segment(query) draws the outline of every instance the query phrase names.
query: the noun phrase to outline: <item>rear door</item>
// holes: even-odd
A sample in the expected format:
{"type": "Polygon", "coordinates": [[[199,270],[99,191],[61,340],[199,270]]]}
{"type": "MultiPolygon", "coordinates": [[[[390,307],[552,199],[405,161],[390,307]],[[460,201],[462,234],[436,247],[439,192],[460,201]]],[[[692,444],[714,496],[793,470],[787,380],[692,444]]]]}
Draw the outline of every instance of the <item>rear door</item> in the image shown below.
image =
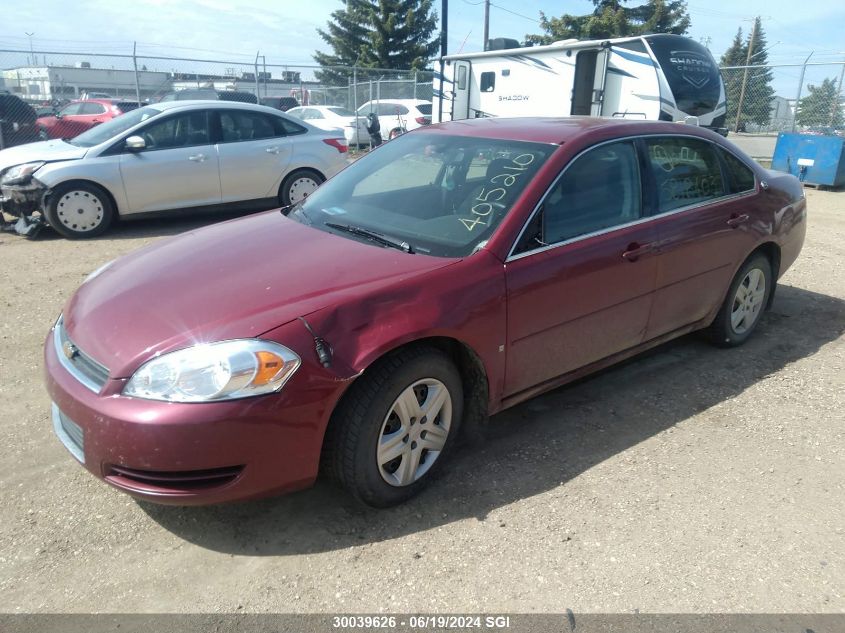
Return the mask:
{"type": "Polygon", "coordinates": [[[129,206],[128,213],[137,213],[216,204],[221,200],[220,178],[216,148],[211,141],[208,110],[193,110],[171,115],[164,119],[158,119],[133,134],[143,137],[147,144],[146,149],[136,152],[123,151],[120,158],[120,169],[129,206]]]}
{"type": "Polygon", "coordinates": [[[736,268],[753,248],[757,238],[751,230],[753,211],[758,196],[753,172],[737,158],[725,152],[726,158],[720,155],[723,150],[707,140],[679,135],[650,137],[643,140],[655,193],[659,245],[657,289],[647,337],[653,338],[699,321],[708,315],[722,302],[736,268]]]}
{"type": "Polygon", "coordinates": [[[213,115],[218,121],[219,129],[217,149],[220,165],[220,188],[223,202],[253,200],[277,196],[281,178],[291,160],[292,147],[284,121],[280,116],[247,110],[234,109],[215,111],[213,115]]]}
{"type": "Polygon", "coordinates": [[[633,140],[602,144],[576,157],[549,190],[532,220],[528,223],[506,265],[508,325],[508,346],[505,396],[510,396],[636,345],[643,340],[653,298],[657,266],[652,251],[658,238],[652,221],[644,218],[639,156],[633,140]]]}

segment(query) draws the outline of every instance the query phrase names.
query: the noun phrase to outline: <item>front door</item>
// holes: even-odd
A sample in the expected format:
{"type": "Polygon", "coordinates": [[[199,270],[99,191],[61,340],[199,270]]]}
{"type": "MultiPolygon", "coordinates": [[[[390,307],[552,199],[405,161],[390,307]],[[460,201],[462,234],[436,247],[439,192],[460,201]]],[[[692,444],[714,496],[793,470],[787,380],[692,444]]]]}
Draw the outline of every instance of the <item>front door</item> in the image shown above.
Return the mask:
{"type": "Polygon", "coordinates": [[[193,110],[152,122],[146,127],[134,132],[145,140],[147,146],[144,150],[132,152],[125,151],[120,158],[120,169],[129,208],[127,213],[138,213],[216,204],[221,201],[220,178],[216,146],[211,143],[208,110],[193,110]]]}
{"type": "Polygon", "coordinates": [[[642,190],[636,146],[631,140],[600,145],[577,158],[565,170],[546,195],[534,218],[530,221],[506,265],[508,328],[508,343],[505,397],[510,396],[636,345],[643,341],[655,287],[656,261],[651,252],[657,239],[654,223],[643,217],[642,190]]]}

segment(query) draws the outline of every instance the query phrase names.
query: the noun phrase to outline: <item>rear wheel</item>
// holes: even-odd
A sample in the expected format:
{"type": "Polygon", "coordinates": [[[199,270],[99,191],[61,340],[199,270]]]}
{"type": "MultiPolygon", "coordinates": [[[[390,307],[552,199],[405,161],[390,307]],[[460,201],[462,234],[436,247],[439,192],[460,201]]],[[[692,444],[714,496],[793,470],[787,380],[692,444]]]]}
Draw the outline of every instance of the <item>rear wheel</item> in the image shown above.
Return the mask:
{"type": "Polygon", "coordinates": [[[329,443],[328,465],[337,479],[358,499],[373,507],[388,507],[402,502],[417,494],[429,481],[434,470],[439,467],[454,444],[462,414],[463,392],[459,373],[449,358],[434,348],[420,347],[403,350],[382,360],[357,381],[334,415],[332,436],[329,443]]]}
{"type": "Polygon", "coordinates": [[[301,201],[314,192],[325,179],[318,173],[309,169],[299,169],[290,174],[283,182],[280,188],[279,195],[280,202],[284,207],[301,201]]]}
{"type": "Polygon", "coordinates": [[[115,216],[115,209],[108,194],[94,183],[82,183],[71,183],[56,187],[50,196],[45,211],[48,222],[58,232],[69,239],[82,239],[94,237],[101,234],[109,227],[115,216]]]}
{"type": "Polygon", "coordinates": [[[714,344],[725,347],[739,346],[748,339],[758,324],[767,304],[773,288],[771,263],[765,255],[759,254],[747,260],[737,273],[730,287],[725,300],[707,333],[714,344]]]}

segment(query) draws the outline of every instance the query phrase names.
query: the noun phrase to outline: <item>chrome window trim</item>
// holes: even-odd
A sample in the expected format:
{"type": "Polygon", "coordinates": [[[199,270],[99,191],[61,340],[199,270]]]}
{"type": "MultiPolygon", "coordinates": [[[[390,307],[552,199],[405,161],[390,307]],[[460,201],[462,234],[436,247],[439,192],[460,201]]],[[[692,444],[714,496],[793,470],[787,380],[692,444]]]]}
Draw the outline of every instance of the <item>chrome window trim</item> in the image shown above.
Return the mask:
{"type": "MultiPolygon", "coordinates": [[[[60,364],[75,378],[84,386],[93,392],[99,394],[102,387],[85,375],[66,357],[62,348],[62,343],[60,329],[63,323],[63,316],[60,316],[53,329],[53,339],[55,352],[60,364]]],[[[98,364],[108,375],[108,370],[104,367],[89,357],[88,358],[94,363],[98,364]]]]}
{"type": "MultiPolygon", "coordinates": [[[[651,134],[617,138],[601,142],[584,149],[571,159],[546,190],[541,198],[535,206],[511,247],[505,260],[505,264],[532,255],[608,233],[697,208],[758,193],[759,181],[756,170],[752,169],[755,179],[755,188],[742,192],[725,195],[702,202],[684,206],[661,213],[642,217],[637,220],[623,224],[610,227],[544,246],[521,253],[515,254],[514,252],[524,233],[546,201],[551,192],[572,164],[589,151],[607,144],[658,137],[676,137],[689,138],[703,141],[724,149],[726,148],[707,139],[695,135],[679,133],[651,134]]],[[[742,159],[731,152],[741,163],[746,164],[742,159]]]]}

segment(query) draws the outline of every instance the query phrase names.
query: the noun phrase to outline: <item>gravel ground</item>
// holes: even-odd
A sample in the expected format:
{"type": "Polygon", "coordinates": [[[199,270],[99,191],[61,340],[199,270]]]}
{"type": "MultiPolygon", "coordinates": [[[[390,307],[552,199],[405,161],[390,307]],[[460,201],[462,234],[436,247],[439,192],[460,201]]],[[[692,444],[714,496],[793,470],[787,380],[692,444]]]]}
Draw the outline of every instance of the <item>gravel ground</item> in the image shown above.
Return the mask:
{"type": "Polygon", "coordinates": [[[809,191],[810,225],[803,255],[783,279],[774,307],[746,347],[725,351],[688,336],[591,378],[550,393],[494,417],[489,444],[460,454],[421,497],[393,511],[370,511],[352,505],[343,494],[325,485],[287,497],[222,507],[185,509],[141,504],[99,482],[78,466],[53,436],[41,374],[41,342],[66,299],[87,273],[102,263],[146,243],[203,223],[198,221],[128,223],[95,242],[72,242],[48,236],[35,241],[0,234],[0,447],[0,612],[458,612],[462,611],[691,612],[845,612],[845,441],[845,193],[809,191]]]}

